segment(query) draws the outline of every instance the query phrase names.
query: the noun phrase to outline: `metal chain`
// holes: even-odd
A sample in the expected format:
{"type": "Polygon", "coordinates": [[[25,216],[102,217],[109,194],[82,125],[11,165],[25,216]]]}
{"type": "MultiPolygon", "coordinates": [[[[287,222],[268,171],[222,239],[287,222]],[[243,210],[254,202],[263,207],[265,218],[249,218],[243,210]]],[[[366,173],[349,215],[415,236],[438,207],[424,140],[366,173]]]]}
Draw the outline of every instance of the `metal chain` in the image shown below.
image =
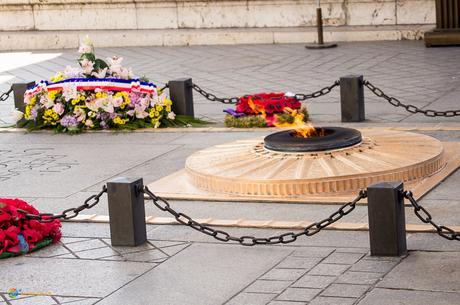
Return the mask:
{"type": "Polygon", "coordinates": [[[410,104],[404,104],[394,97],[391,97],[384,93],[382,90],[371,83],[369,81],[365,80],[363,84],[372,92],[377,96],[382,98],[392,105],[396,107],[403,107],[407,111],[412,114],[421,113],[429,117],[449,117],[460,116],[460,110],[451,110],[443,111],[429,110],[431,109],[425,110],[421,109],[414,105],[410,104]]]}
{"type": "Polygon", "coordinates": [[[303,235],[308,236],[312,236],[318,233],[323,229],[339,220],[344,216],[348,214],[354,210],[358,201],[367,197],[367,192],[362,189],[354,200],[343,205],[335,212],[328,217],[318,222],[313,223],[308,226],[302,231],[297,233],[293,232],[290,232],[279,235],[263,238],[259,238],[252,236],[247,236],[235,237],[224,231],[215,229],[197,222],[187,215],[176,211],[171,207],[169,202],[153,193],[145,186],[143,191],[153,202],[155,206],[161,210],[169,213],[180,223],[212,237],[217,240],[225,242],[234,241],[244,246],[252,246],[260,244],[277,244],[281,243],[286,244],[296,241],[298,237],[303,235]]]}
{"type": "Polygon", "coordinates": [[[452,229],[445,226],[436,224],[432,219],[431,215],[423,206],[419,205],[413,196],[413,193],[410,191],[404,191],[403,196],[409,200],[414,210],[415,215],[423,222],[431,225],[437,230],[437,234],[449,240],[456,240],[460,241],[460,233],[456,232],[452,229]]]}
{"type": "Polygon", "coordinates": [[[85,200],[84,204],[78,207],[74,208],[70,208],[65,210],[60,214],[43,213],[37,214],[31,214],[26,211],[18,209],[18,211],[25,214],[25,218],[28,219],[36,220],[40,222],[51,222],[57,219],[63,219],[67,220],[76,217],[82,211],[86,209],[90,209],[99,203],[100,198],[103,194],[107,192],[107,188],[105,184],[97,195],[92,195],[85,200]]]}
{"type": "Polygon", "coordinates": [[[169,83],[165,83],[165,84],[161,89],[160,87],[159,91],[163,91],[164,89],[169,88],[169,83]]]}
{"type": "Polygon", "coordinates": [[[295,98],[300,101],[303,101],[307,99],[316,98],[326,95],[332,91],[332,89],[340,85],[340,81],[338,80],[336,80],[332,85],[328,86],[325,87],[319,90],[309,94],[295,94],[295,98]]]}
{"type": "Polygon", "coordinates": [[[9,90],[5,92],[0,95],[0,101],[4,101],[8,99],[10,95],[13,90],[13,86],[11,86],[9,90]]]}
{"type": "Polygon", "coordinates": [[[216,101],[225,104],[235,104],[239,101],[239,97],[224,98],[220,98],[213,94],[206,91],[194,83],[193,82],[192,88],[203,96],[207,99],[211,101],[216,101]]]}
{"type": "MultiPolygon", "coordinates": [[[[238,97],[220,98],[213,94],[206,91],[197,85],[193,83],[193,89],[199,93],[207,99],[211,101],[215,101],[220,102],[226,104],[235,104],[241,99],[238,97]]],[[[300,101],[303,101],[307,99],[316,98],[326,95],[331,92],[333,88],[340,85],[340,82],[337,80],[331,85],[309,94],[294,94],[295,98],[300,101]]]]}

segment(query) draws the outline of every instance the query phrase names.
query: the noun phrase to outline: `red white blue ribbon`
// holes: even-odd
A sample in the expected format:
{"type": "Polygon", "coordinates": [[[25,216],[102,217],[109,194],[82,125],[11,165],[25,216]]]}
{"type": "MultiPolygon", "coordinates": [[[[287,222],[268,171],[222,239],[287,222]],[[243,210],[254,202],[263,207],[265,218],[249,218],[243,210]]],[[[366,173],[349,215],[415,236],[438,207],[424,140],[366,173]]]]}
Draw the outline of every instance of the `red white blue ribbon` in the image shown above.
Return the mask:
{"type": "Polygon", "coordinates": [[[142,82],[138,80],[129,80],[110,78],[72,78],[61,81],[50,83],[47,81],[42,81],[26,91],[25,94],[29,94],[33,95],[43,90],[53,91],[57,90],[61,91],[65,86],[76,86],[76,90],[89,90],[102,89],[112,91],[122,91],[131,92],[133,91],[145,93],[155,93],[157,89],[153,83],[142,82]]]}

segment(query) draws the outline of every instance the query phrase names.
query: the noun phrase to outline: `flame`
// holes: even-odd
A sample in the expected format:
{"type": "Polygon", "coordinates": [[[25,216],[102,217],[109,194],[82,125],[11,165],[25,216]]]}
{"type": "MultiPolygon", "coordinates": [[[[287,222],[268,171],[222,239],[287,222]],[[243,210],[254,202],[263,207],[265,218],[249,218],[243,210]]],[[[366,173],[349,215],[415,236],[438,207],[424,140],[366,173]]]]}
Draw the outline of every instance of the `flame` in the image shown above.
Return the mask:
{"type": "Polygon", "coordinates": [[[266,113],[264,107],[259,105],[254,104],[252,97],[251,97],[249,98],[248,99],[248,105],[255,113],[259,113],[263,116],[264,120],[266,117],[266,113]]]}
{"type": "MultiPolygon", "coordinates": [[[[293,123],[285,122],[278,122],[278,120],[274,120],[273,123],[274,126],[282,128],[290,128],[294,129],[293,136],[305,138],[317,136],[324,136],[324,129],[316,129],[312,124],[304,122],[305,114],[296,110],[292,109],[288,107],[284,107],[284,112],[288,114],[294,118],[293,123]]],[[[259,105],[254,104],[252,98],[248,98],[248,105],[255,113],[259,113],[265,120],[267,117],[264,107],[259,105]]]]}
{"type": "Polygon", "coordinates": [[[288,128],[293,128],[294,132],[293,131],[293,136],[305,138],[319,136],[324,136],[324,129],[317,129],[311,124],[304,121],[305,115],[297,110],[294,110],[290,108],[286,107],[284,111],[294,118],[293,123],[285,122],[281,122],[275,121],[274,124],[277,127],[288,128]]]}

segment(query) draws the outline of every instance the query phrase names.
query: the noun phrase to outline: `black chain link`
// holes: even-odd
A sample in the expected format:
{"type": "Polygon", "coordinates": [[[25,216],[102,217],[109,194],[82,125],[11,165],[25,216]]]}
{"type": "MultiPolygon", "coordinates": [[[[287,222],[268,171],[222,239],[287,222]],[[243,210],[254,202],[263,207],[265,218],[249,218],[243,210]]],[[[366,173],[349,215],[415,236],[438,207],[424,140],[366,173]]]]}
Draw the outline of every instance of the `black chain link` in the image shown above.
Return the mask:
{"type": "Polygon", "coordinates": [[[407,111],[412,114],[421,113],[429,117],[449,117],[460,116],[460,109],[458,110],[439,111],[431,110],[430,109],[426,110],[421,109],[414,105],[410,104],[404,104],[394,97],[391,97],[384,93],[382,90],[371,83],[369,81],[365,80],[363,84],[372,92],[377,96],[382,98],[392,105],[396,107],[403,107],[407,111]]]}
{"type": "Polygon", "coordinates": [[[163,91],[164,89],[169,88],[169,83],[166,83],[163,87],[159,89],[159,91],[163,91]]]}
{"type": "Polygon", "coordinates": [[[203,96],[207,99],[211,101],[216,101],[225,104],[235,104],[239,101],[239,97],[221,98],[220,98],[213,94],[206,91],[194,83],[193,82],[192,88],[203,96]]]}
{"type": "MultiPolygon", "coordinates": [[[[216,101],[225,104],[235,104],[241,99],[238,97],[220,98],[213,94],[206,91],[197,85],[193,83],[193,89],[199,93],[207,99],[211,101],[216,101]]],[[[313,98],[317,98],[326,95],[332,91],[332,89],[340,85],[340,82],[337,80],[331,85],[309,94],[294,94],[294,96],[297,100],[302,101],[313,98]]]]}
{"type": "Polygon", "coordinates": [[[340,81],[338,80],[336,80],[332,85],[328,86],[325,87],[319,90],[309,94],[295,94],[294,96],[297,100],[302,101],[307,100],[305,99],[317,98],[326,95],[331,92],[334,88],[340,85],[340,81]]]}
{"type": "Polygon", "coordinates": [[[422,206],[418,204],[413,195],[411,191],[405,191],[403,194],[405,198],[409,200],[414,210],[415,215],[423,222],[431,225],[437,230],[437,234],[449,240],[455,240],[460,241],[460,233],[453,230],[445,226],[436,224],[432,219],[431,214],[422,206]]]}
{"type": "Polygon", "coordinates": [[[60,214],[43,213],[37,214],[31,214],[26,211],[18,209],[18,211],[25,214],[25,218],[35,220],[46,223],[47,222],[51,222],[57,219],[63,219],[67,220],[76,217],[82,211],[86,209],[90,209],[99,203],[100,198],[103,194],[107,192],[107,188],[105,184],[97,195],[92,195],[85,200],[84,204],[78,207],[74,208],[70,208],[65,210],[60,214]]]}
{"type": "Polygon", "coordinates": [[[298,237],[303,235],[308,236],[312,236],[318,233],[323,229],[339,220],[344,216],[352,212],[355,208],[358,201],[367,197],[367,192],[362,189],[354,200],[343,205],[335,212],[328,217],[318,222],[313,223],[308,226],[301,232],[290,232],[275,236],[264,238],[257,238],[253,236],[247,236],[235,237],[224,231],[215,229],[197,222],[187,215],[176,211],[171,207],[169,202],[153,193],[145,186],[143,191],[153,202],[155,206],[161,210],[169,213],[180,223],[212,237],[220,241],[227,242],[234,241],[244,246],[252,246],[260,244],[277,244],[281,243],[286,244],[296,241],[298,237]]]}
{"type": "Polygon", "coordinates": [[[13,86],[11,86],[9,90],[5,92],[0,95],[0,101],[4,101],[8,99],[10,95],[13,90],[13,86]]]}

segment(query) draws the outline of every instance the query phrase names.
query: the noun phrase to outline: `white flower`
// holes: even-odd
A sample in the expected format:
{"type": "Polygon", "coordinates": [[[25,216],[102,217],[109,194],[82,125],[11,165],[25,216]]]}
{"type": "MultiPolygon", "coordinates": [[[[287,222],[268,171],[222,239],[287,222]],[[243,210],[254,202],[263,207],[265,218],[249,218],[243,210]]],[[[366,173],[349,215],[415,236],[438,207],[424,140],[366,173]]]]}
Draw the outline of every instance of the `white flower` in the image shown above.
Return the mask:
{"type": "Polygon", "coordinates": [[[78,94],[77,90],[77,86],[76,83],[67,83],[63,85],[63,88],[62,93],[67,102],[68,101],[69,101],[76,98],[78,94]]]}
{"type": "Polygon", "coordinates": [[[172,111],[168,113],[167,118],[171,120],[175,120],[176,116],[174,112],[172,111]]]}
{"type": "Polygon", "coordinates": [[[94,63],[91,61],[85,58],[80,62],[84,74],[91,74],[94,66],[94,63]]]}
{"type": "Polygon", "coordinates": [[[112,67],[117,68],[117,67],[121,67],[121,64],[123,60],[123,57],[114,56],[111,58],[107,58],[107,60],[109,63],[110,68],[112,71],[112,67]]]}
{"type": "Polygon", "coordinates": [[[145,112],[145,107],[144,107],[141,105],[135,105],[135,109],[133,110],[128,111],[127,114],[131,116],[135,116],[136,118],[143,119],[147,117],[149,113],[145,112]]]}
{"type": "Polygon", "coordinates": [[[65,78],[76,78],[81,77],[83,72],[81,68],[74,68],[70,66],[66,66],[66,67],[63,73],[65,78]]]}
{"type": "Polygon", "coordinates": [[[53,106],[53,111],[57,113],[58,115],[62,115],[64,113],[65,109],[63,105],[64,104],[58,103],[53,106]]]}
{"type": "Polygon", "coordinates": [[[123,79],[131,79],[135,76],[134,75],[132,71],[131,68],[129,68],[121,67],[119,73],[117,73],[120,78],[123,79]]]}
{"type": "Polygon", "coordinates": [[[104,99],[101,104],[100,107],[102,109],[106,112],[109,113],[114,113],[115,111],[114,106],[108,99],[104,99]]]}
{"type": "Polygon", "coordinates": [[[102,69],[104,70],[98,70],[98,72],[94,72],[90,75],[97,77],[95,78],[103,78],[105,77],[107,72],[107,68],[102,69]]]}
{"type": "Polygon", "coordinates": [[[94,124],[92,120],[91,119],[87,119],[85,122],[85,126],[90,128],[94,127],[94,124]]]}
{"type": "Polygon", "coordinates": [[[80,44],[78,52],[81,54],[88,53],[93,53],[93,44],[89,38],[89,36],[86,36],[85,38],[80,44]]]}
{"type": "Polygon", "coordinates": [[[20,111],[17,109],[15,109],[11,114],[15,122],[17,122],[21,120],[24,116],[24,113],[20,111]]]}
{"type": "Polygon", "coordinates": [[[44,107],[48,109],[54,106],[55,105],[54,101],[49,98],[47,94],[46,96],[42,96],[40,99],[40,105],[41,103],[44,107]]]}
{"type": "Polygon", "coordinates": [[[86,113],[84,109],[80,108],[76,108],[74,111],[75,117],[76,117],[78,122],[79,122],[83,121],[86,117],[86,113]]]}
{"type": "Polygon", "coordinates": [[[123,98],[121,97],[119,97],[109,96],[109,98],[114,107],[119,107],[121,106],[123,102],[123,98]]]}

